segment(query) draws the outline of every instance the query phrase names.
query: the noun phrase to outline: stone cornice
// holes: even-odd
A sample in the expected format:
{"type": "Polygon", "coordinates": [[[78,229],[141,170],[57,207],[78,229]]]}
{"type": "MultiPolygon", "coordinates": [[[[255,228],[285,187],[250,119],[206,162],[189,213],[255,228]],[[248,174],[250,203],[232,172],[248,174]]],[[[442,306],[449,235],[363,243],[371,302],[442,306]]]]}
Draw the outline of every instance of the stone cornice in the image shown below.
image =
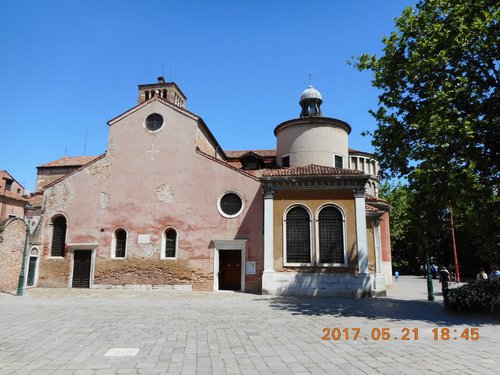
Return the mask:
{"type": "Polygon", "coordinates": [[[363,189],[363,195],[364,193],[364,186],[369,177],[365,175],[349,175],[347,176],[284,176],[262,177],[260,178],[264,191],[267,189],[275,190],[306,189],[339,189],[363,189]]]}
{"type": "Polygon", "coordinates": [[[279,132],[285,128],[292,126],[301,125],[327,126],[334,127],[339,127],[345,130],[349,135],[351,131],[351,126],[346,122],[338,119],[326,117],[305,117],[303,118],[299,118],[286,121],[276,126],[274,130],[275,137],[279,132]]]}

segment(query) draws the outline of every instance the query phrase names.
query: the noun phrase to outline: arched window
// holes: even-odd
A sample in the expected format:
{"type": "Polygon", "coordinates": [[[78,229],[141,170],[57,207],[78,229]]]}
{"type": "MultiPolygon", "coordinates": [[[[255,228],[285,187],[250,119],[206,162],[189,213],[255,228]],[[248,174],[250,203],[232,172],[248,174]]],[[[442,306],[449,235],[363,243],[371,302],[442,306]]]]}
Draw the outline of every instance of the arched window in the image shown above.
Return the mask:
{"type": "Polygon", "coordinates": [[[163,242],[162,251],[162,258],[175,258],[177,254],[177,231],[173,228],[167,228],[164,232],[162,238],[163,242]]]}
{"type": "Polygon", "coordinates": [[[115,230],[114,235],[113,241],[114,243],[114,257],[117,258],[124,258],[126,254],[127,233],[125,229],[121,228],[115,230]]]}
{"type": "Polygon", "coordinates": [[[308,211],[302,207],[294,207],[287,212],[285,225],[286,227],[286,264],[311,264],[311,250],[310,227],[310,216],[308,211]]]}
{"type": "Polygon", "coordinates": [[[58,216],[52,220],[53,230],[52,237],[51,252],[51,256],[56,257],[63,257],[64,254],[66,235],[67,224],[65,216],[58,216]]]}
{"type": "Polygon", "coordinates": [[[345,264],[343,216],[340,210],[334,206],[325,206],[320,212],[318,218],[318,226],[319,248],[318,263],[323,264],[345,264]]]}

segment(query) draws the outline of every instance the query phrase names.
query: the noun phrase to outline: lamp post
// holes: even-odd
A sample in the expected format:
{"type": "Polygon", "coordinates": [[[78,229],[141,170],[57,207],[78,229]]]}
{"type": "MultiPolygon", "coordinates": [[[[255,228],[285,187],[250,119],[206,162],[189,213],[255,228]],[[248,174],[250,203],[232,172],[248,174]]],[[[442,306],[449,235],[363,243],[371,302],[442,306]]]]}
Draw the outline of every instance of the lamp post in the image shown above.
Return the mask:
{"type": "Polygon", "coordinates": [[[453,210],[451,204],[450,205],[450,218],[452,234],[453,249],[454,255],[455,269],[456,273],[456,277],[455,279],[456,283],[460,283],[460,274],[458,261],[456,244],[455,235],[455,228],[453,218],[453,210]]]}
{"type": "MultiPolygon", "coordinates": [[[[434,301],[434,296],[432,278],[430,268],[430,260],[428,248],[427,244],[427,240],[426,227],[424,222],[424,244],[426,256],[427,270],[427,281],[428,301],[434,301]]],[[[424,221],[425,221],[426,215],[425,211],[421,211],[420,218],[424,221]]]]}
{"type": "Polygon", "coordinates": [[[22,263],[21,270],[19,277],[18,286],[16,295],[19,296],[23,296],[24,292],[25,272],[25,267],[27,254],[27,250],[29,241],[30,233],[29,222],[25,222],[23,219],[23,223],[25,224],[26,228],[25,242],[24,246],[22,263]]]}

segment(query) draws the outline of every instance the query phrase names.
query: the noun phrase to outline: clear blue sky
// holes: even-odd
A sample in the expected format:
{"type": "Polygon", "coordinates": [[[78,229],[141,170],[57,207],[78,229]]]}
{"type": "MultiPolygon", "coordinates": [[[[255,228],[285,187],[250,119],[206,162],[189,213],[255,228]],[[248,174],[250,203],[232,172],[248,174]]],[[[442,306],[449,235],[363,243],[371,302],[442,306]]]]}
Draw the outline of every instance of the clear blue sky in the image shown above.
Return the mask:
{"type": "Polygon", "coordinates": [[[367,112],[377,104],[377,91],[370,86],[370,73],[361,73],[345,63],[352,57],[367,53],[381,54],[383,36],[394,30],[394,20],[407,6],[416,4],[414,0],[352,1],[335,0],[305,1],[224,1],[150,0],[146,1],[60,0],[0,0],[0,169],[6,169],[29,190],[33,192],[37,166],[64,156],[83,155],[87,132],[86,155],[99,155],[106,150],[108,127],[106,122],[137,104],[137,84],[154,83],[159,75],[176,82],[186,95],[188,109],[202,117],[225,150],[275,148],[274,128],[277,124],[300,115],[299,96],[308,84],[308,74],[313,73],[312,84],[323,94],[323,115],[347,121],[353,128],[350,138],[350,148],[373,151],[369,138],[359,135],[362,131],[375,129],[375,121],[367,112]]]}

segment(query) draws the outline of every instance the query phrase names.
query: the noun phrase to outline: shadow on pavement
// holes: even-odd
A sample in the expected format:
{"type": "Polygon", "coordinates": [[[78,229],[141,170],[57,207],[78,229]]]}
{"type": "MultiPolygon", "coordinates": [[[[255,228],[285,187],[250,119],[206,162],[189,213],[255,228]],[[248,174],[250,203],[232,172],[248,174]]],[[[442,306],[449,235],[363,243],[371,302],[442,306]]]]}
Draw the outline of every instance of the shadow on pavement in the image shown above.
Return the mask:
{"type": "Polygon", "coordinates": [[[329,315],[343,317],[363,317],[369,319],[389,319],[394,321],[405,320],[425,321],[430,323],[446,325],[472,325],[476,326],[496,324],[500,324],[500,317],[486,314],[460,313],[444,310],[442,302],[432,302],[416,300],[402,300],[389,298],[361,299],[322,297],[302,297],[283,296],[270,299],[265,299],[273,309],[284,310],[288,311],[295,315],[314,315],[318,316],[329,315]]]}

